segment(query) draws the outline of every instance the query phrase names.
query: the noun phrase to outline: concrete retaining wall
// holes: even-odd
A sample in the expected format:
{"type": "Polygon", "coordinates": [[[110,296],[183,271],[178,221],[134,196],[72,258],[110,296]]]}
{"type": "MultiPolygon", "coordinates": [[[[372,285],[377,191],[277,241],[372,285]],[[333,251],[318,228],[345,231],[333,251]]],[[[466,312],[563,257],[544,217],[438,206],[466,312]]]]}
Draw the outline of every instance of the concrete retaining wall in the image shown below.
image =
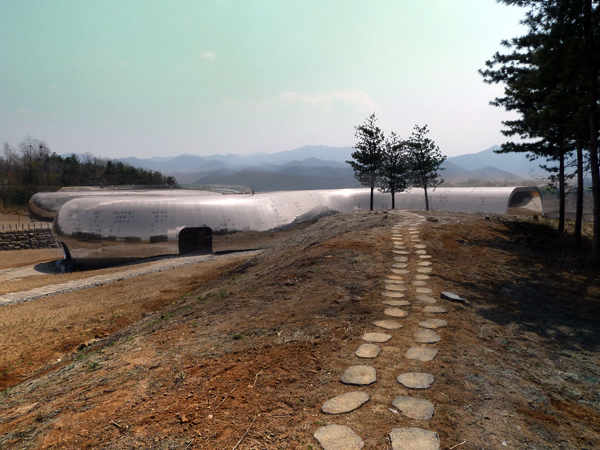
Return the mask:
{"type": "Polygon", "coordinates": [[[34,230],[18,230],[0,232],[0,251],[9,250],[39,249],[46,248],[60,248],[59,244],[55,242],[51,233],[50,229],[38,229],[34,230]]]}

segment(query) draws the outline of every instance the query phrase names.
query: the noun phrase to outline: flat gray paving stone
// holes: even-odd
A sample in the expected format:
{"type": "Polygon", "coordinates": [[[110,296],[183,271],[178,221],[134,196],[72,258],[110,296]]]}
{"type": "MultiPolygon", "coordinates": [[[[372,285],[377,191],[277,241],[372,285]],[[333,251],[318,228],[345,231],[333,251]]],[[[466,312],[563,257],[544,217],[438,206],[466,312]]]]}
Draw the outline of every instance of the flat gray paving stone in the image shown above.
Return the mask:
{"type": "Polygon", "coordinates": [[[426,245],[424,244],[417,244],[416,243],[415,248],[420,249],[425,249],[426,247],[426,245]]]}
{"type": "Polygon", "coordinates": [[[441,319],[437,319],[433,318],[431,319],[427,319],[418,323],[418,325],[422,327],[422,328],[435,329],[445,327],[448,325],[447,321],[441,319]]]}
{"type": "Polygon", "coordinates": [[[376,358],[379,354],[381,350],[379,346],[375,344],[363,344],[355,351],[355,355],[361,358],[376,358]]]}
{"type": "Polygon", "coordinates": [[[446,291],[442,291],[441,294],[441,298],[456,302],[465,303],[466,303],[466,299],[463,298],[453,293],[446,291]]]}
{"type": "Polygon", "coordinates": [[[387,308],[384,310],[384,314],[394,317],[398,317],[400,318],[408,316],[409,314],[408,312],[399,308],[391,307],[392,308],[387,308]]]}
{"type": "Polygon", "coordinates": [[[418,256],[420,257],[418,258],[425,259],[429,259],[433,257],[431,255],[423,254],[418,256]]]}
{"type": "Polygon", "coordinates": [[[405,297],[405,294],[399,292],[385,291],[383,293],[382,291],[382,296],[393,298],[401,298],[405,297]]]}
{"type": "Polygon", "coordinates": [[[345,384],[356,385],[370,385],[376,381],[376,371],[373,367],[365,365],[356,365],[350,367],[344,371],[340,381],[345,384]]]}
{"type": "Polygon", "coordinates": [[[430,294],[434,291],[430,288],[422,287],[417,287],[415,291],[420,294],[430,294]]]}
{"type": "Polygon", "coordinates": [[[423,312],[427,313],[442,314],[447,313],[447,310],[444,308],[440,306],[427,306],[423,308],[423,312]]]}
{"type": "Polygon", "coordinates": [[[408,267],[408,264],[405,262],[397,261],[397,260],[395,257],[394,260],[396,261],[396,265],[395,263],[394,267],[397,268],[403,269],[408,267]]]}
{"type": "Polygon", "coordinates": [[[429,343],[431,344],[439,342],[442,339],[439,335],[430,329],[419,329],[415,334],[415,338],[416,342],[421,343],[429,343]]]}
{"type": "Polygon", "coordinates": [[[397,275],[388,275],[388,277],[386,278],[393,280],[403,280],[404,278],[404,277],[397,275]]]}
{"type": "Polygon", "coordinates": [[[438,350],[432,348],[420,346],[411,346],[407,351],[405,355],[407,359],[416,360],[426,362],[433,360],[438,354],[438,350]]]}
{"type": "Polygon", "coordinates": [[[322,427],[316,430],[313,436],[319,443],[324,450],[361,450],[364,446],[364,441],[352,430],[346,426],[333,424],[322,427]]]}
{"type": "Polygon", "coordinates": [[[381,343],[386,342],[392,338],[392,336],[386,333],[376,332],[368,332],[370,333],[365,333],[362,337],[363,340],[370,342],[374,342],[381,343]]]}
{"type": "Polygon", "coordinates": [[[401,279],[392,278],[388,278],[384,281],[387,283],[396,284],[405,284],[405,281],[401,279]]]}
{"type": "Polygon", "coordinates": [[[405,286],[396,284],[387,284],[386,286],[385,284],[385,289],[391,291],[406,291],[407,289],[405,286]]]}
{"type": "Polygon", "coordinates": [[[401,263],[404,262],[404,263],[408,261],[408,257],[404,256],[399,257],[393,258],[396,259],[394,260],[401,263]]]}
{"type": "Polygon", "coordinates": [[[393,273],[401,275],[405,275],[411,272],[409,272],[409,271],[404,268],[400,269],[398,269],[392,268],[391,271],[393,273]]]}
{"type": "Polygon", "coordinates": [[[422,250],[417,250],[414,252],[418,255],[423,255],[427,254],[426,251],[427,250],[424,250],[420,249],[422,250]]]}
{"type": "Polygon", "coordinates": [[[421,261],[416,264],[419,266],[427,267],[432,265],[432,262],[428,261],[421,261]]]}
{"type": "Polygon", "coordinates": [[[427,274],[432,272],[432,268],[428,267],[418,267],[417,270],[417,272],[423,274],[427,274]]]}
{"type": "Polygon", "coordinates": [[[378,327],[391,330],[402,328],[402,324],[394,320],[377,320],[379,321],[374,321],[373,324],[378,327]]]}
{"type": "Polygon", "coordinates": [[[405,373],[397,376],[397,381],[405,387],[411,389],[429,389],[434,381],[434,376],[430,374],[426,373],[405,373]]]}
{"type": "Polygon", "coordinates": [[[414,280],[412,283],[412,285],[417,286],[426,286],[429,284],[426,281],[422,280],[414,280]]]}
{"type": "Polygon", "coordinates": [[[389,435],[392,445],[392,450],[440,450],[440,443],[438,435],[435,432],[415,427],[410,428],[393,428],[389,435]]]}
{"type": "Polygon", "coordinates": [[[367,393],[359,391],[354,391],[337,396],[325,402],[322,406],[322,412],[329,414],[342,414],[354,411],[369,401],[370,397],[367,393]]]}
{"type": "Polygon", "coordinates": [[[383,304],[390,306],[398,307],[401,306],[410,306],[410,302],[406,300],[386,300],[382,302],[384,303],[383,304]]]}
{"type": "Polygon", "coordinates": [[[418,301],[425,303],[433,304],[437,303],[437,300],[432,297],[425,295],[418,295],[414,298],[418,301]]]}
{"type": "Polygon", "coordinates": [[[399,255],[410,255],[410,251],[402,250],[396,250],[395,253],[399,255]]]}
{"type": "Polygon", "coordinates": [[[419,420],[430,420],[433,416],[435,409],[434,405],[429,400],[405,396],[399,396],[394,399],[392,403],[394,407],[395,407],[408,417],[419,420]]]}

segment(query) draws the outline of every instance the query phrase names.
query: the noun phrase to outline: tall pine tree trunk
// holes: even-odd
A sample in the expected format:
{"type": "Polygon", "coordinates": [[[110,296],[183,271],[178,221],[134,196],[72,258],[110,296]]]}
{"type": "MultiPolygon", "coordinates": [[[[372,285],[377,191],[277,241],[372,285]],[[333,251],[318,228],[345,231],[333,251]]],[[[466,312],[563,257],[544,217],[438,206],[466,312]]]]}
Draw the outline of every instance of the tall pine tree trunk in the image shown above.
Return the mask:
{"type": "Polygon", "coordinates": [[[590,136],[589,149],[590,166],[592,178],[594,230],[593,243],[593,261],[595,269],[600,269],[600,177],[598,155],[598,109],[597,105],[598,99],[598,88],[597,84],[598,70],[595,59],[595,52],[594,31],[592,27],[592,0],[585,0],[584,11],[584,25],[586,45],[586,55],[587,59],[586,63],[588,75],[589,113],[590,136]]]}
{"type": "Polygon", "coordinates": [[[577,246],[579,246],[581,242],[581,237],[583,214],[583,197],[584,189],[583,180],[584,176],[583,171],[583,143],[578,139],[576,143],[577,147],[577,193],[576,212],[574,236],[577,246]]]}
{"type": "Polygon", "coordinates": [[[566,195],[565,188],[565,156],[564,147],[561,141],[559,151],[559,218],[558,231],[563,234],[565,230],[565,199],[566,195]]]}

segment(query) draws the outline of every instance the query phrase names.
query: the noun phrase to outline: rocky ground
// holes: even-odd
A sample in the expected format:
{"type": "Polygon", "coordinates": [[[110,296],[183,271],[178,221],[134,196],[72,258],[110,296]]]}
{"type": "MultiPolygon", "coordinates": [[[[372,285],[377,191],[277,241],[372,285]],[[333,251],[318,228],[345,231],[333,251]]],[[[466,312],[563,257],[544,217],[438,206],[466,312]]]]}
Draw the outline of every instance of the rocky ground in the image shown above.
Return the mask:
{"type": "MultiPolygon", "coordinates": [[[[391,228],[405,219],[395,212],[359,212],[324,218],[255,256],[194,265],[89,289],[0,308],[0,371],[3,390],[0,396],[0,448],[310,449],[319,447],[313,432],[327,424],[349,425],[365,441],[365,448],[389,449],[391,428],[415,426],[437,431],[443,449],[600,449],[600,282],[589,269],[588,242],[581,252],[546,224],[497,216],[431,213],[418,230],[433,263],[429,285],[438,299],[440,291],[452,291],[468,299],[467,305],[438,300],[449,312],[443,316],[450,326],[440,330],[439,355],[425,367],[436,379],[426,396],[435,403],[435,415],[430,421],[412,420],[393,410],[392,399],[407,392],[395,379],[400,373],[420,369],[422,364],[399,358],[412,343],[415,328],[409,325],[390,332],[395,338],[381,345],[382,353],[372,364],[377,369],[377,382],[363,389],[372,399],[354,413],[336,416],[322,413],[322,403],[336,395],[354,390],[338,381],[347,366],[363,363],[354,353],[366,331],[375,331],[372,322],[383,318],[381,293],[393,262],[391,228]]],[[[30,280],[19,280],[14,289],[25,289],[30,280]]],[[[405,299],[412,300],[415,292],[408,290],[405,299]]]]}

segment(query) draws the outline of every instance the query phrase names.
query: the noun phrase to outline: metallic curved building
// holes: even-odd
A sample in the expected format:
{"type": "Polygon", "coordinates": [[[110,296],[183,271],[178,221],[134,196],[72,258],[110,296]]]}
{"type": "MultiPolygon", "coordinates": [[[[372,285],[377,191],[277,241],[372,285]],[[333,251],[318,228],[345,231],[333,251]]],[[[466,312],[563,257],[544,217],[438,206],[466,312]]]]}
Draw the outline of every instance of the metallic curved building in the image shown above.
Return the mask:
{"type": "MultiPolygon", "coordinates": [[[[31,199],[37,209],[50,215],[55,214],[53,233],[56,240],[62,244],[66,256],[81,265],[107,265],[151,256],[259,248],[263,247],[279,233],[318,218],[337,213],[369,209],[370,189],[319,190],[227,195],[191,190],[71,190],[52,193],[39,193],[31,199]]],[[[472,213],[523,214],[543,214],[539,189],[532,187],[506,188],[439,188],[429,191],[430,209],[435,210],[472,213]]],[[[401,209],[421,210],[425,208],[423,191],[418,188],[396,195],[396,206],[401,209]]],[[[375,191],[375,209],[387,209],[391,207],[391,195],[375,191]]]]}

